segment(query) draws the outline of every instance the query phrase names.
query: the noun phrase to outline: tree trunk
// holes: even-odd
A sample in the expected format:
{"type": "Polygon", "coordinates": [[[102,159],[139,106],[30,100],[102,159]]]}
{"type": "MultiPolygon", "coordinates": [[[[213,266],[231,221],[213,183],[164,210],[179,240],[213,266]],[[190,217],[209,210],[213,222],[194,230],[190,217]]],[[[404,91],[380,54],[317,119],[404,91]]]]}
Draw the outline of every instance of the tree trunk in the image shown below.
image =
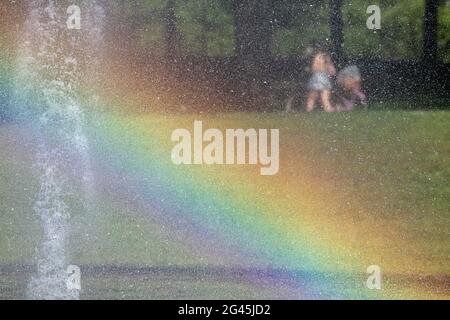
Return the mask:
{"type": "Polygon", "coordinates": [[[166,10],[164,20],[166,28],[165,34],[165,38],[167,51],[167,56],[170,61],[174,61],[178,58],[179,41],[179,37],[177,24],[177,20],[175,10],[175,6],[176,0],[168,0],[166,6],[166,10]]]}
{"type": "Polygon", "coordinates": [[[438,12],[438,0],[425,0],[424,30],[423,28],[424,35],[424,39],[423,58],[424,63],[430,64],[434,64],[437,59],[437,52],[438,48],[437,41],[438,12]]]}
{"type": "Polygon", "coordinates": [[[208,55],[208,34],[209,30],[208,15],[208,5],[207,0],[201,0],[200,7],[200,17],[199,21],[201,24],[201,34],[200,38],[201,54],[202,56],[207,57],[208,55]]]}
{"type": "Polygon", "coordinates": [[[342,48],[343,40],[343,32],[342,9],[342,0],[330,0],[330,20],[331,42],[331,53],[332,57],[338,64],[342,61],[343,57],[343,52],[342,48]]]}
{"type": "Polygon", "coordinates": [[[273,0],[232,0],[232,6],[235,24],[235,54],[241,64],[245,64],[249,62],[264,63],[270,59],[271,55],[272,30],[273,10],[273,0]]]}

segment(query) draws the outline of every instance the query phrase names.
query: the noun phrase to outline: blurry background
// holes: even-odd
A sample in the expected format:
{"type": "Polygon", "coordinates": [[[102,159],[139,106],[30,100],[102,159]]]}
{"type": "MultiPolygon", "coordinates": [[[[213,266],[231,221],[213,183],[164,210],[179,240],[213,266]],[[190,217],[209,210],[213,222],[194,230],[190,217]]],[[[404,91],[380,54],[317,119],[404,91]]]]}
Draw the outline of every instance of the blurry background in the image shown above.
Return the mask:
{"type": "MultiPolygon", "coordinates": [[[[154,92],[163,103],[159,108],[175,111],[193,110],[202,111],[253,110],[282,110],[287,96],[296,95],[301,99],[308,75],[305,71],[309,59],[305,58],[305,50],[315,41],[325,43],[339,68],[354,62],[362,69],[367,90],[374,106],[386,107],[386,98],[394,102],[389,108],[447,108],[449,99],[450,25],[450,5],[448,1],[438,0],[258,0],[144,0],[122,1],[103,1],[107,12],[108,25],[106,34],[109,42],[110,63],[143,75],[133,89],[147,81],[145,90],[154,92]],[[378,4],[381,9],[381,30],[369,30],[366,26],[368,5],[378,4]]],[[[11,26],[19,26],[24,3],[8,1],[2,4],[3,37],[7,39],[7,32],[18,32],[11,26]]],[[[302,100],[298,99],[296,107],[302,107],[302,100]]]]}
{"type": "MultiPolygon", "coordinates": [[[[450,61],[450,6],[445,1],[405,0],[382,1],[352,0],[313,1],[283,0],[243,1],[221,0],[186,0],[176,1],[147,0],[118,2],[110,7],[113,14],[119,12],[122,32],[128,36],[122,48],[129,48],[131,38],[141,58],[158,62],[167,57],[179,74],[179,80],[190,85],[203,79],[200,88],[211,92],[205,96],[217,95],[227,98],[238,98],[238,104],[244,108],[272,109],[280,108],[286,95],[301,92],[307,77],[304,70],[308,60],[303,58],[305,51],[315,40],[327,44],[339,67],[351,62],[357,63],[363,70],[369,93],[382,99],[400,92],[404,95],[405,91],[443,96],[448,92],[448,66],[444,65],[450,61]],[[373,4],[381,5],[382,29],[375,32],[366,28],[367,7],[373,4]],[[432,70],[424,65],[433,65],[432,70]]],[[[427,107],[440,107],[434,101],[427,107]]],[[[195,92],[195,98],[203,95],[195,92]]]]}

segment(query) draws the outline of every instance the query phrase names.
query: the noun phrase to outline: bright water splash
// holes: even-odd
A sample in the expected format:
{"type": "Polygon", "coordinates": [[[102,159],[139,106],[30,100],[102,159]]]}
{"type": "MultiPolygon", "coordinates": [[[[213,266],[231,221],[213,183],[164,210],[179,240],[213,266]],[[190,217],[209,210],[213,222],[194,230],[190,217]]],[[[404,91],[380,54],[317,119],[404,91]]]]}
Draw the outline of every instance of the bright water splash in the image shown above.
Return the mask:
{"type": "Polygon", "coordinates": [[[23,36],[23,45],[19,53],[17,68],[18,85],[16,94],[25,110],[25,115],[36,123],[41,136],[41,141],[37,157],[37,166],[41,172],[39,193],[34,209],[42,224],[44,235],[44,242],[37,250],[36,262],[38,267],[37,274],[33,276],[28,286],[27,294],[29,299],[79,299],[79,291],[69,290],[66,283],[67,278],[66,269],[68,267],[67,238],[70,231],[70,219],[73,212],[73,203],[80,202],[85,213],[92,209],[94,190],[94,179],[90,163],[88,139],[84,132],[85,116],[79,96],[83,73],[88,67],[91,73],[99,64],[99,53],[96,48],[102,45],[102,29],[103,13],[102,8],[93,1],[78,1],[85,12],[84,19],[85,24],[82,30],[68,30],[66,26],[66,7],[60,2],[40,0],[31,1],[23,36]],[[77,176],[84,195],[84,199],[74,199],[72,191],[74,187],[69,184],[70,170],[73,176],[77,176]]]}

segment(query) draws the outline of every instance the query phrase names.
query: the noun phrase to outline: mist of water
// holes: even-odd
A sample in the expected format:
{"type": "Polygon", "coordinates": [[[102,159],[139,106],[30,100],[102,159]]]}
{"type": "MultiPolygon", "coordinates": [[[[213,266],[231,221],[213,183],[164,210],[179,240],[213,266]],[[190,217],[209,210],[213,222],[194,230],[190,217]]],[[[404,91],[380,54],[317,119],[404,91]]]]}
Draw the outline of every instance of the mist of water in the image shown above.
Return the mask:
{"type": "Polygon", "coordinates": [[[79,299],[78,290],[69,290],[66,283],[68,277],[66,270],[69,264],[68,236],[71,230],[71,218],[77,214],[88,214],[93,208],[95,189],[95,181],[90,159],[89,141],[85,132],[86,112],[82,106],[87,102],[79,97],[86,70],[90,71],[89,77],[92,78],[92,72],[100,64],[100,48],[103,42],[102,35],[103,10],[101,6],[94,1],[79,1],[83,12],[81,30],[69,30],[66,23],[67,9],[60,1],[46,0],[35,0],[29,2],[29,12],[25,23],[16,65],[17,84],[16,91],[26,116],[39,133],[39,145],[36,157],[36,168],[40,171],[39,190],[33,210],[41,222],[43,233],[43,242],[37,245],[35,257],[37,268],[28,285],[27,297],[31,299],[79,299]],[[82,204],[76,207],[75,203],[82,204]]]}

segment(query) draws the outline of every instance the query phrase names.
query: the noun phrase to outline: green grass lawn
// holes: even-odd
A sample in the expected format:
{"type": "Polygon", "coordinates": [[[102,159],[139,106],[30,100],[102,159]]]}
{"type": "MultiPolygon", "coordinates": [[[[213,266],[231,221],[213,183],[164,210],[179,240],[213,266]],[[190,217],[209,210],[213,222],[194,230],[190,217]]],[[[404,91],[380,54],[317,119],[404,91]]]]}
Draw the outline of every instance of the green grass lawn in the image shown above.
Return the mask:
{"type": "MultiPolygon", "coordinates": [[[[305,158],[321,162],[321,170],[328,170],[327,175],[352,184],[352,190],[357,190],[354,195],[367,206],[385,215],[378,218],[388,220],[400,231],[408,220],[408,228],[415,228],[412,234],[427,242],[427,247],[440,264],[447,263],[450,255],[450,112],[362,111],[342,114],[226,114],[220,116],[220,121],[233,123],[233,127],[281,128],[281,148],[302,152],[305,158]]],[[[0,127],[0,298],[23,297],[23,286],[29,273],[15,273],[8,271],[15,266],[32,266],[35,247],[41,238],[41,231],[38,218],[33,214],[32,207],[36,197],[38,181],[34,166],[34,140],[23,139],[18,125],[6,124],[0,127]]],[[[202,260],[195,257],[187,258],[181,249],[162,240],[158,226],[140,212],[119,212],[117,207],[99,202],[98,207],[102,212],[91,227],[91,244],[80,242],[75,251],[70,253],[77,263],[84,265],[119,265],[145,267],[172,265],[196,265],[202,260]]],[[[158,292],[158,297],[202,298],[207,296],[236,297],[270,297],[270,288],[258,295],[245,286],[225,281],[219,284],[213,281],[192,284],[195,276],[158,292]],[[194,296],[200,287],[205,289],[202,295],[194,296]]],[[[94,288],[85,295],[91,297],[100,297],[103,293],[112,298],[148,296],[148,290],[139,285],[142,279],[130,276],[121,276],[110,282],[90,276],[86,281],[94,288]]],[[[154,282],[163,288],[164,275],[154,282]]],[[[214,121],[215,116],[203,116],[214,121]]],[[[443,270],[443,266],[437,266],[436,270],[443,270]]]]}

